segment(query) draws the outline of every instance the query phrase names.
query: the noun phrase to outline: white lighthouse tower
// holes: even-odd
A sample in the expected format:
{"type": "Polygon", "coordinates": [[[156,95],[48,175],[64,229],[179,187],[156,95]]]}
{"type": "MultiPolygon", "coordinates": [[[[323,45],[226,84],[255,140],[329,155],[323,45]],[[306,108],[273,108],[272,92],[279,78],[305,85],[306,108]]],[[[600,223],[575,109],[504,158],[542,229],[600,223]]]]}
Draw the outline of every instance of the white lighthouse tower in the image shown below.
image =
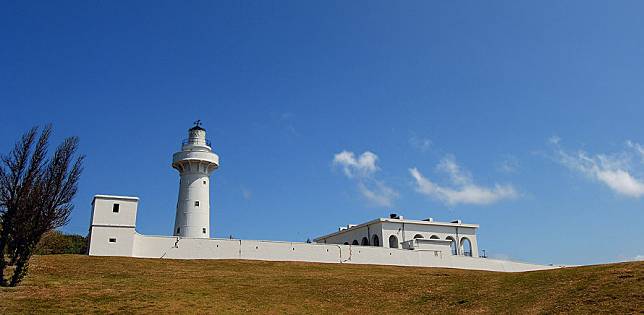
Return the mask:
{"type": "Polygon", "coordinates": [[[182,150],[173,155],[172,167],[178,170],[180,174],[180,186],[173,234],[176,236],[196,238],[208,238],[210,234],[209,221],[210,212],[209,183],[209,175],[219,167],[219,157],[213,152],[207,139],[205,129],[200,126],[201,122],[197,120],[194,127],[189,129],[188,138],[182,142],[182,150]]]}

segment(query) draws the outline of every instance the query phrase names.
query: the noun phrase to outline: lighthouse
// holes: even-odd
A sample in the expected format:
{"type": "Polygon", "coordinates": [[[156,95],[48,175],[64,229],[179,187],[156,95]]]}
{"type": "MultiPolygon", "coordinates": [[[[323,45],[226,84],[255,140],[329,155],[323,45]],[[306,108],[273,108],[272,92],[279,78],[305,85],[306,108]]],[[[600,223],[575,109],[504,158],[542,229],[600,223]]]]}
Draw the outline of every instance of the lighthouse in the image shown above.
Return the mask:
{"type": "Polygon", "coordinates": [[[178,171],[180,175],[179,191],[173,235],[177,236],[195,238],[209,238],[210,232],[209,222],[210,210],[210,201],[209,194],[210,174],[219,167],[219,157],[212,150],[210,143],[206,138],[206,130],[201,127],[201,123],[198,119],[193,127],[189,129],[187,139],[183,141],[181,150],[173,155],[172,167],[178,171]]]}

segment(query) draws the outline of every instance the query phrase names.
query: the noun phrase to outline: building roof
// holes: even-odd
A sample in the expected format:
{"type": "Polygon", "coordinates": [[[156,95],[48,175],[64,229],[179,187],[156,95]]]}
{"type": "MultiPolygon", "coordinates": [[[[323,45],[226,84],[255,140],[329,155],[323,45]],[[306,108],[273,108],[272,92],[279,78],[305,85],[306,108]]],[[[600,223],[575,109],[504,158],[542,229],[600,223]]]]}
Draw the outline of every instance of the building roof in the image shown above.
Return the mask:
{"type": "Polygon", "coordinates": [[[191,131],[199,130],[204,131],[206,130],[202,127],[198,125],[196,125],[189,129],[191,131]]]}
{"type": "Polygon", "coordinates": [[[98,194],[100,195],[96,195],[93,197],[92,204],[94,203],[94,200],[99,199],[115,199],[122,200],[137,201],[140,199],[137,197],[127,196],[107,195],[102,195],[98,194]]]}
{"type": "Polygon", "coordinates": [[[435,221],[415,220],[404,219],[384,218],[379,218],[364,223],[349,227],[349,228],[321,236],[314,239],[316,242],[323,239],[344,233],[370,225],[378,223],[387,222],[394,223],[417,224],[423,225],[444,226],[462,227],[471,228],[477,228],[480,226],[477,224],[469,224],[454,222],[439,222],[435,221]]]}

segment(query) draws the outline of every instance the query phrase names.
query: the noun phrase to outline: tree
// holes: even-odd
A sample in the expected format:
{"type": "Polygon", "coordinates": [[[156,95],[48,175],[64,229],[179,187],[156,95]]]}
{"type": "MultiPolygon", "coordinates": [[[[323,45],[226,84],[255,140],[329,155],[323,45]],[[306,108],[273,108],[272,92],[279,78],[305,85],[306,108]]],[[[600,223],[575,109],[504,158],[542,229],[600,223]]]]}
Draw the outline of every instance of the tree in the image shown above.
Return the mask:
{"type": "Polygon", "coordinates": [[[41,239],[35,248],[33,253],[36,255],[69,254],[87,254],[88,246],[86,237],[75,234],[67,234],[57,230],[46,232],[41,238],[41,239]]]}
{"type": "Polygon", "coordinates": [[[84,156],[76,156],[78,137],[67,137],[56,149],[51,157],[47,159],[48,143],[52,128],[48,124],[38,136],[38,128],[34,127],[21,137],[9,154],[1,157],[0,172],[0,286],[16,286],[26,275],[29,261],[43,234],[66,224],[73,208],[72,200],[77,191],[77,184],[81,173],[84,156]]]}

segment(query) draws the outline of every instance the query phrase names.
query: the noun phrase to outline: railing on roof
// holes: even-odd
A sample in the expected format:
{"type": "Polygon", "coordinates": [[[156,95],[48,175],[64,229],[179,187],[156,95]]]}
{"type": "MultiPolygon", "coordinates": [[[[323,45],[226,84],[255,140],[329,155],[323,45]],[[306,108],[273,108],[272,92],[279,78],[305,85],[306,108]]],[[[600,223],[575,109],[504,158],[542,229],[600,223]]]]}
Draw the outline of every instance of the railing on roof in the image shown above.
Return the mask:
{"type": "MultiPolygon", "coordinates": [[[[191,143],[191,139],[185,139],[183,140],[182,141],[182,146],[190,144],[200,144],[201,141],[192,141],[191,143]]],[[[210,147],[211,145],[211,144],[210,140],[206,139],[205,140],[205,144],[210,147]]]]}

